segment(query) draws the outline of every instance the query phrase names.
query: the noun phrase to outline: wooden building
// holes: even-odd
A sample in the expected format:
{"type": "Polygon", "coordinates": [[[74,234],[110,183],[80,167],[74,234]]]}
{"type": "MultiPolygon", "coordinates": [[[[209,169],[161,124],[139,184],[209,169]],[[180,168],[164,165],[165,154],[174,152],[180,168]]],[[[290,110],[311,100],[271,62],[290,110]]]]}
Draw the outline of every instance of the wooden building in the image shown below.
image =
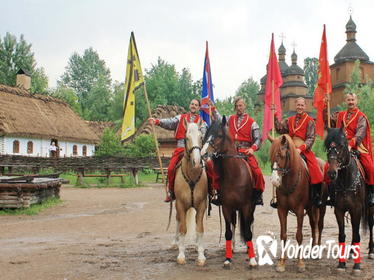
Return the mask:
{"type": "Polygon", "coordinates": [[[68,104],[61,100],[48,96],[37,94],[31,94],[28,90],[31,84],[30,77],[22,70],[17,79],[17,87],[11,87],[0,84],[0,155],[16,155],[46,157],[50,156],[49,148],[52,142],[56,143],[59,149],[57,155],[61,157],[82,156],[90,156],[94,154],[95,146],[99,142],[99,138],[84,120],[83,120],[72,110],[68,104]]]}

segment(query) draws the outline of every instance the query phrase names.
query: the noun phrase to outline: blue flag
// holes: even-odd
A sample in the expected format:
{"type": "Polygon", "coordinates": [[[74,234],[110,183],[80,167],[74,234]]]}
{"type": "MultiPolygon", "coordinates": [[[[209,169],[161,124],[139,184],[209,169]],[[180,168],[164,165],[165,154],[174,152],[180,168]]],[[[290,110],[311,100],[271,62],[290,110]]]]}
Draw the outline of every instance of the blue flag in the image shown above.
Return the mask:
{"type": "Polygon", "coordinates": [[[208,42],[206,42],[206,51],[204,64],[203,81],[202,87],[201,106],[201,110],[200,114],[203,119],[207,124],[209,126],[211,122],[211,117],[210,115],[211,113],[209,109],[208,102],[210,99],[214,104],[214,98],[212,82],[210,64],[208,52],[208,42]]]}

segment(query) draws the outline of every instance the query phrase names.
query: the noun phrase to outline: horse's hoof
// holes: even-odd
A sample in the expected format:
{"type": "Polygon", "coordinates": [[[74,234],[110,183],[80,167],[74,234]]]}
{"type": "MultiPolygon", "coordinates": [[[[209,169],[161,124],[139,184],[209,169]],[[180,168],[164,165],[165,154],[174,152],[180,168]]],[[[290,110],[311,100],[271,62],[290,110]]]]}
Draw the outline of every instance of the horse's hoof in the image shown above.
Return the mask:
{"type": "Polygon", "coordinates": [[[374,253],[369,253],[368,259],[369,258],[370,259],[374,259],[374,253]]]}
{"type": "Polygon", "coordinates": [[[277,272],[281,272],[279,273],[285,272],[285,265],[283,264],[278,264],[275,269],[276,269],[277,272]]]}
{"type": "Polygon", "coordinates": [[[200,266],[204,266],[206,262],[206,261],[205,257],[204,259],[198,259],[197,261],[197,265],[200,266]]]}
{"type": "Polygon", "coordinates": [[[181,265],[187,264],[186,263],[186,262],[185,258],[177,258],[177,263],[181,265]]]}
{"type": "Polygon", "coordinates": [[[355,276],[361,276],[361,269],[353,269],[352,271],[352,275],[355,276]]]}
{"type": "Polygon", "coordinates": [[[231,269],[232,264],[231,260],[227,260],[229,259],[225,260],[223,267],[225,269],[229,269],[227,270],[231,269]]]}
{"type": "Polygon", "coordinates": [[[305,265],[303,266],[298,266],[298,272],[301,273],[306,271],[305,265]]]}
{"type": "Polygon", "coordinates": [[[249,263],[249,267],[250,269],[257,268],[257,263],[255,258],[253,257],[254,258],[250,258],[249,263]]]}

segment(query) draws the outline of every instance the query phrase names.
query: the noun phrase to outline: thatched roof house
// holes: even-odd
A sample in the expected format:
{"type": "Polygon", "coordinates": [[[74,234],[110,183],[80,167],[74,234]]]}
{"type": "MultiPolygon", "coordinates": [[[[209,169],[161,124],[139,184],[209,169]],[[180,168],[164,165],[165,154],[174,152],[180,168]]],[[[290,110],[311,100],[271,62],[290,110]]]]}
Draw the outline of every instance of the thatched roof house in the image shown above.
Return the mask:
{"type": "Polygon", "coordinates": [[[103,133],[106,128],[112,129],[114,130],[116,126],[114,122],[96,121],[86,121],[86,122],[91,129],[99,139],[102,137],[103,133]]]}
{"type": "MultiPolygon", "coordinates": [[[[176,146],[176,141],[174,135],[174,131],[167,130],[157,126],[155,127],[157,138],[160,144],[160,149],[161,155],[170,157],[176,146]]],[[[180,114],[186,113],[186,110],[182,107],[174,105],[158,105],[156,109],[153,110],[152,115],[155,118],[161,119],[162,118],[168,118],[176,116],[180,114]]],[[[151,126],[146,119],[136,132],[135,137],[141,134],[151,134],[152,130],[151,126]]]]}
{"type": "Polygon", "coordinates": [[[75,155],[91,155],[94,150],[94,145],[99,142],[99,138],[86,122],[79,117],[70,107],[69,105],[61,100],[48,96],[33,94],[21,87],[11,87],[0,84],[0,154],[24,154],[39,156],[44,156],[48,155],[48,150],[45,146],[50,145],[52,141],[56,142],[60,149],[60,155],[68,156],[75,155]],[[22,148],[18,146],[18,153],[16,145],[21,146],[23,142],[27,143],[27,152],[24,148],[25,153],[22,152],[22,148]],[[9,148],[11,140],[13,143],[13,149],[9,148]],[[31,145],[32,149],[28,146],[31,145]]]}

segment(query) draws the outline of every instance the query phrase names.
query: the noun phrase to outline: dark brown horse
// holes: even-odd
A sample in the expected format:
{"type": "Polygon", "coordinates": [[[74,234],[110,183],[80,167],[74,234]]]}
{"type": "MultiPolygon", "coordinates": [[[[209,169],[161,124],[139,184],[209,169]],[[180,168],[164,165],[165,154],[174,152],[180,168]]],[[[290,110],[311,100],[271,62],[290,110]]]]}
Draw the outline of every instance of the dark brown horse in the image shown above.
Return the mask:
{"type": "MultiPolygon", "coordinates": [[[[318,208],[312,205],[310,194],[309,174],[305,163],[299,154],[292,140],[289,135],[285,134],[275,139],[269,138],[272,143],[270,150],[270,156],[273,173],[271,179],[274,186],[277,187],[276,192],[278,203],[277,210],[281,228],[281,239],[286,245],[287,233],[287,215],[290,210],[297,216],[297,225],[296,240],[300,246],[303,240],[302,229],[305,209],[308,215],[312,232],[313,246],[321,243],[321,236],[323,228],[323,223],[326,207],[324,206],[318,208]]],[[[278,272],[285,272],[285,256],[281,256],[276,268],[278,272]]],[[[305,271],[305,265],[301,255],[298,262],[298,269],[300,272],[305,271]]],[[[327,194],[325,185],[323,188],[324,194],[322,197],[325,201],[327,194]]],[[[323,169],[323,162],[320,163],[321,172],[323,169]]]]}
{"type": "MultiPolygon", "coordinates": [[[[333,183],[335,194],[335,207],[334,211],[339,228],[339,236],[340,254],[339,258],[338,271],[345,271],[347,254],[350,250],[345,250],[345,225],[344,216],[346,212],[350,213],[352,229],[352,245],[360,250],[360,221],[365,231],[369,224],[370,230],[369,256],[374,254],[374,249],[372,233],[373,223],[373,206],[370,210],[366,204],[365,199],[366,195],[364,179],[359,170],[354,154],[349,151],[348,143],[343,130],[339,128],[328,129],[328,134],[324,144],[326,149],[329,166],[327,173],[333,183]]],[[[360,274],[360,257],[358,254],[354,259],[353,274],[360,274]]]]}
{"type": "Polygon", "coordinates": [[[224,264],[224,268],[230,268],[232,263],[232,249],[233,229],[235,229],[236,219],[236,214],[239,213],[240,227],[241,237],[246,243],[248,250],[249,264],[250,268],[258,265],[255,259],[254,249],[252,241],[252,232],[251,227],[253,223],[254,219],[255,204],[252,198],[254,183],[254,179],[252,174],[248,165],[242,156],[238,154],[235,144],[228,132],[226,117],[223,117],[222,122],[216,121],[212,123],[205,137],[205,144],[201,153],[209,152],[207,153],[213,153],[213,159],[214,165],[219,174],[219,179],[220,193],[223,213],[225,221],[226,257],[224,264]]]}

